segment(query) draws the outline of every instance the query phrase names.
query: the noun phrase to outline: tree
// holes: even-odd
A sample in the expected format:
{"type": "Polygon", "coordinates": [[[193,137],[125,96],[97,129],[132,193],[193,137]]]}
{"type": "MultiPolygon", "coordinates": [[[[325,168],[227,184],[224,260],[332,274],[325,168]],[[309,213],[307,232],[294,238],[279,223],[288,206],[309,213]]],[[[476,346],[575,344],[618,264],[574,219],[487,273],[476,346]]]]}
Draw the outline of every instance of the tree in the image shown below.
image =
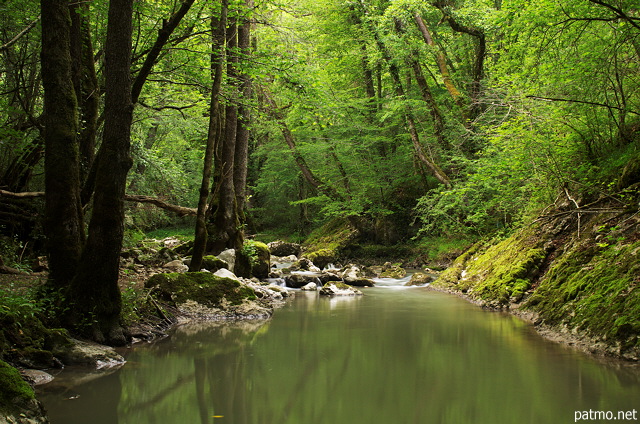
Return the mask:
{"type": "Polygon", "coordinates": [[[70,47],[70,14],[67,0],[42,0],[42,75],[44,91],[45,159],[45,227],[49,255],[50,271],[50,280],[55,288],[67,287],[75,274],[79,262],[84,240],[83,216],[80,200],[80,173],[79,164],[77,98],[72,81],[72,63],[70,47]]]}
{"type": "Polygon", "coordinates": [[[225,42],[226,38],[225,32],[227,21],[228,1],[222,0],[219,15],[212,14],[211,23],[212,35],[211,46],[212,50],[211,59],[211,69],[213,77],[210,100],[209,123],[205,151],[201,186],[200,187],[198,207],[195,229],[194,245],[190,267],[190,271],[200,271],[202,263],[202,259],[206,250],[208,240],[207,221],[209,217],[209,200],[213,162],[216,148],[221,142],[221,104],[220,99],[223,75],[225,42]]]}

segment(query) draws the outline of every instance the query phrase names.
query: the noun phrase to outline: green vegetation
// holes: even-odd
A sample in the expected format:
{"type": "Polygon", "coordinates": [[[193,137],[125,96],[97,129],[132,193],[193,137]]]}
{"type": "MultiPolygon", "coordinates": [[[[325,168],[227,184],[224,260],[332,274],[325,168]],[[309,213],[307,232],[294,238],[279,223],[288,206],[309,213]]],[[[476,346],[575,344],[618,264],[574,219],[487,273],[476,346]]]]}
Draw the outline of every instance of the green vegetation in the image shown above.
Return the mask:
{"type": "Polygon", "coordinates": [[[24,381],[18,371],[3,361],[0,361],[0,380],[3,386],[0,392],[0,411],[5,412],[14,408],[16,403],[20,403],[20,401],[35,399],[35,393],[31,386],[24,381]]]}
{"type": "Polygon", "coordinates": [[[638,288],[638,274],[640,270],[637,255],[640,250],[634,214],[622,213],[614,221],[609,214],[592,215],[582,219],[578,228],[577,218],[566,214],[519,231],[511,237],[491,245],[478,244],[457,259],[449,269],[441,274],[433,286],[462,292],[488,306],[499,308],[518,308],[535,312],[538,316],[537,322],[559,331],[566,329],[602,342],[618,355],[636,357],[640,351],[640,292],[638,288]]]}

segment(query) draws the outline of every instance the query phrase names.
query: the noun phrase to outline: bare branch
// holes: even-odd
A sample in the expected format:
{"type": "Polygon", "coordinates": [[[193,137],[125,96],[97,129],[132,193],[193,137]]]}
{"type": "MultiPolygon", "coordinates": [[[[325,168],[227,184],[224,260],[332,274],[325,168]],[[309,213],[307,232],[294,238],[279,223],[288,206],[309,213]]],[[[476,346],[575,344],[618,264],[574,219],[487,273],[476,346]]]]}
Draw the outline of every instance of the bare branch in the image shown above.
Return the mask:
{"type": "Polygon", "coordinates": [[[23,36],[29,32],[37,23],[40,19],[41,17],[40,15],[24,29],[12,39],[0,47],[0,53],[5,51],[7,50],[14,44],[23,36]]]}

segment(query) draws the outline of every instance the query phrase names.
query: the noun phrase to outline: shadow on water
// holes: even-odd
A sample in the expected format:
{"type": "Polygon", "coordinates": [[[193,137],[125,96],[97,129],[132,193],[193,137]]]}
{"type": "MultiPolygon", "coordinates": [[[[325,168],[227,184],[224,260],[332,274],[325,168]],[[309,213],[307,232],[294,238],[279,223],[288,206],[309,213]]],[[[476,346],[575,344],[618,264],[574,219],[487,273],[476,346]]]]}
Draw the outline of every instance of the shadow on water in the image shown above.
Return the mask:
{"type": "Polygon", "coordinates": [[[69,382],[63,392],[51,385],[40,397],[51,412],[52,424],[100,423],[180,423],[289,424],[486,423],[573,423],[574,411],[594,409],[613,411],[639,409],[640,379],[636,368],[605,366],[582,354],[541,339],[528,324],[507,315],[486,312],[455,297],[418,288],[404,288],[390,282],[364,290],[364,297],[322,298],[315,293],[298,292],[294,300],[276,312],[271,322],[207,323],[179,327],[165,340],[130,350],[127,365],[106,377],[77,385],[69,382]],[[74,400],[65,400],[70,393],[80,395],[74,400]]]}

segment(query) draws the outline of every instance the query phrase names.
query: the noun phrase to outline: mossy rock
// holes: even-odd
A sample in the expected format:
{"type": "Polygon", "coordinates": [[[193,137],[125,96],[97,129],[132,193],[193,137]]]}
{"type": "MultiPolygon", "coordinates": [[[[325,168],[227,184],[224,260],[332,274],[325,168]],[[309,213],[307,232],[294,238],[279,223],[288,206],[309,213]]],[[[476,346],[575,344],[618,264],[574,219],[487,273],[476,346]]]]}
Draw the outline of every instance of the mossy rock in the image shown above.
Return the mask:
{"type": "Polygon", "coordinates": [[[311,261],[315,265],[322,270],[330,264],[337,262],[338,256],[338,252],[332,249],[326,248],[325,249],[321,249],[311,252],[305,254],[305,257],[311,261]]]}
{"type": "Polygon", "coordinates": [[[410,281],[405,284],[405,286],[424,286],[427,284],[431,283],[435,278],[431,275],[421,272],[415,272],[411,277],[410,281]]]}
{"type": "Polygon", "coordinates": [[[255,241],[248,241],[246,244],[248,247],[251,269],[251,275],[263,279],[268,277],[271,266],[270,260],[271,254],[267,245],[261,242],[255,241]]]}
{"type": "Polygon", "coordinates": [[[157,274],[149,278],[144,285],[148,288],[157,288],[160,297],[165,300],[181,304],[191,300],[208,307],[217,307],[226,301],[232,305],[239,305],[245,300],[255,300],[256,296],[254,290],[233,279],[219,277],[207,272],[188,272],[186,273],[173,273],[157,274]]]}
{"type": "Polygon", "coordinates": [[[212,272],[214,272],[220,269],[224,268],[229,269],[227,262],[213,255],[207,255],[202,258],[202,268],[212,272]]]}
{"type": "Polygon", "coordinates": [[[0,390],[0,410],[5,411],[10,410],[13,404],[17,402],[30,400],[35,398],[35,394],[32,388],[21,376],[17,369],[12,367],[3,361],[0,361],[0,381],[2,382],[2,386],[0,390]]]}
{"type": "Polygon", "coordinates": [[[379,276],[382,278],[403,279],[406,275],[406,270],[401,267],[400,264],[395,264],[385,263],[379,276]]]}

